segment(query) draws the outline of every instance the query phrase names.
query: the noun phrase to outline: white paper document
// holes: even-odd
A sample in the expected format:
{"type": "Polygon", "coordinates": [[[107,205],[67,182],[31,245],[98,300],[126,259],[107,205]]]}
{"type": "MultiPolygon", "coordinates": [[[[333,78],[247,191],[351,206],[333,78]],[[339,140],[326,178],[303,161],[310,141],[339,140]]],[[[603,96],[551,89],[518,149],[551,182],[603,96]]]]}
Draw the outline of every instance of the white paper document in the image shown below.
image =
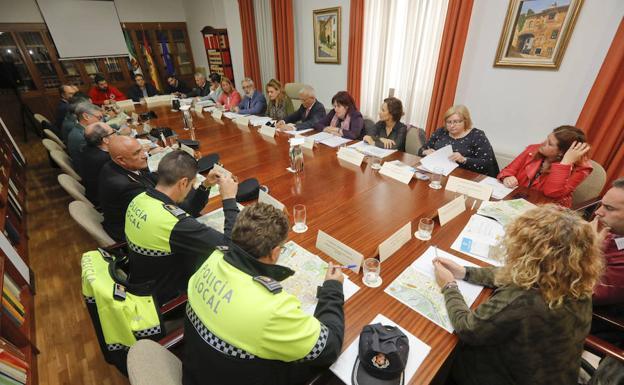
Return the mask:
{"type": "Polygon", "coordinates": [[[269,117],[263,117],[252,115],[250,115],[249,118],[249,122],[254,126],[259,126],[264,125],[268,123],[274,121],[269,117]]]}
{"type": "Polygon", "coordinates": [[[338,147],[351,141],[351,139],[343,138],[338,136],[332,135],[331,137],[324,140],[320,141],[320,143],[333,148],[338,147]]]}
{"type": "Polygon", "coordinates": [[[505,235],[505,231],[502,225],[492,219],[475,214],[470,219],[458,237],[453,243],[451,247],[452,249],[481,260],[495,266],[502,266],[503,262],[504,256],[491,252],[492,247],[500,243],[505,235]]]}
{"type": "Polygon", "coordinates": [[[386,149],[380,148],[374,145],[371,145],[363,141],[360,141],[348,147],[353,148],[366,155],[380,158],[384,158],[396,152],[398,150],[390,149],[386,149]]]}
{"type": "MultiPolygon", "coordinates": [[[[218,209],[196,218],[198,222],[199,222],[221,233],[225,232],[224,231],[224,226],[225,216],[223,211],[223,207],[218,209]]],[[[245,207],[238,203],[237,204],[240,211],[245,207]]]]}
{"type": "Polygon", "coordinates": [[[516,189],[514,188],[508,188],[501,182],[497,179],[489,176],[479,182],[481,184],[491,186],[493,189],[492,193],[492,197],[496,199],[503,199],[513,191],[516,189]]]}
{"type": "MultiPolygon", "coordinates": [[[[379,313],[369,324],[381,323],[383,325],[398,327],[407,337],[409,342],[409,354],[404,373],[404,384],[409,383],[416,372],[431,350],[429,346],[392,320],[379,313]]],[[[329,368],[340,380],[349,385],[352,384],[352,373],[354,365],[359,353],[359,335],[340,356],[336,362],[329,368]]]]}
{"type": "MultiPolygon", "coordinates": [[[[328,264],[315,254],[313,254],[293,241],[289,241],[283,247],[277,263],[290,268],[297,273],[281,282],[285,291],[297,297],[302,305],[302,310],[308,314],[313,315],[318,300],[316,297],[317,292],[316,287],[322,286],[327,270],[328,264]]],[[[344,275],[343,291],[345,302],[359,290],[359,286],[344,275]]]]}
{"type": "Polygon", "coordinates": [[[458,167],[458,164],[448,159],[453,153],[452,146],[448,145],[421,159],[421,164],[420,168],[424,169],[426,171],[432,172],[436,169],[440,169],[444,176],[448,176],[454,169],[458,167]]]}
{"type": "MultiPolygon", "coordinates": [[[[301,135],[308,132],[314,131],[314,129],[310,128],[309,129],[297,130],[291,130],[283,131],[286,133],[290,135],[301,135]]],[[[312,136],[314,136],[313,134],[312,136]]]]}
{"type": "Polygon", "coordinates": [[[504,200],[493,202],[488,202],[484,201],[481,205],[477,213],[497,220],[501,225],[505,226],[523,213],[537,206],[524,199],[516,199],[512,200],[504,200]]]}
{"type": "MultiPolygon", "coordinates": [[[[433,260],[436,255],[435,248],[431,246],[405,270],[385,289],[386,293],[438,325],[450,333],[454,330],[450,322],[443,295],[435,279],[433,260]]],[[[458,280],[458,287],[469,307],[473,304],[484,287],[458,280]]],[[[463,266],[477,266],[467,261],[438,249],[437,256],[450,259],[463,266]]]]}
{"type": "Polygon", "coordinates": [[[232,120],[246,116],[247,115],[239,114],[229,111],[227,111],[223,113],[223,117],[224,116],[232,120]]]}
{"type": "Polygon", "coordinates": [[[308,138],[315,141],[316,142],[320,142],[324,140],[332,138],[334,135],[331,134],[326,132],[320,132],[313,135],[308,136],[308,138]]]}
{"type": "Polygon", "coordinates": [[[150,172],[156,172],[158,168],[158,166],[161,160],[169,153],[173,151],[174,150],[169,147],[165,147],[163,150],[155,154],[149,156],[148,159],[148,168],[150,172]]]}

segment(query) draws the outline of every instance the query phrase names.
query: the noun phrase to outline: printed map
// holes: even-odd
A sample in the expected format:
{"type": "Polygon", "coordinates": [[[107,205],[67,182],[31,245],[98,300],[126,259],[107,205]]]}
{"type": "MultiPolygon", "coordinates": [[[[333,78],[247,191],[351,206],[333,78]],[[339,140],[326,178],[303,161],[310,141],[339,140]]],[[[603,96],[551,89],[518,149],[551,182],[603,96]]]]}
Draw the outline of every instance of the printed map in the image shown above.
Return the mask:
{"type": "MultiPolygon", "coordinates": [[[[222,233],[224,232],[224,222],[225,218],[224,215],[223,208],[215,210],[197,218],[196,219],[201,223],[222,233]]],[[[240,211],[245,207],[238,203],[237,204],[240,211]]]]}

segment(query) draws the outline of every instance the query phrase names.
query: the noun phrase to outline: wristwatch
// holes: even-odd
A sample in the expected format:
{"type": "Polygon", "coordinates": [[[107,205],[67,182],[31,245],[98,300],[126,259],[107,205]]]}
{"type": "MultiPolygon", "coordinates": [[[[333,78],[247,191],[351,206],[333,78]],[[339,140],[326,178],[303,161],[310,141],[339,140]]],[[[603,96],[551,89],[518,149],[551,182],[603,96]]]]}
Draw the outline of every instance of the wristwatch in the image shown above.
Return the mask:
{"type": "Polygon", "coordinates": [[[456,281],[451,281],[449,282],[443,286],[441,291],[443,291],[447,289],[448,288],[458,288],[458,285],[456,281]]]}

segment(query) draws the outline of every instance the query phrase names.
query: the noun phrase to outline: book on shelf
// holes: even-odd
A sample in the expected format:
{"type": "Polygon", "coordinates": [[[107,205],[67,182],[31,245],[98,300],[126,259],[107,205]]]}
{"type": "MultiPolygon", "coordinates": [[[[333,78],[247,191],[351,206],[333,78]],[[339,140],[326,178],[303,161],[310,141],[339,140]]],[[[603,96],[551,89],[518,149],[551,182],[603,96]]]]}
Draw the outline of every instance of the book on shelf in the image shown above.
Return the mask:
{"type": "Polygon", "coordinates": [[[27,374],[26,370],[19,368],[14,367],[5,362],[0,360],[0,374],[10,378],[22,384],[25,384],[27,380],[27,374]]]}
{"type": "Polygon", "coordinates": [[[27,371],[30,365],[24,360],[23,355],[18,356],[12,349],[8,349],[0,348],[0,362],[4,362],[13,367],[19,370],[27,371]]]}
{"type": "Polygon", "coordinates": [[[15,282],[9,275],[5,273],[4,275],[3,288],[4,289],[6,288],[12,295],[18,298],[19,298],[20,294],[20,290],[18,286],[15,282]]]}
{"type": "Polygon", "coordinates": [[[5,291],[3,287],[3,292],[2,296],[20,315],[24,316],[25,314],[25,309],[19,298],[13,295],[10,291],[6,290],[5,291]]]}
{"type": "Polygon", "coordinates": [[[9,305],[5,298],[3,296],[2,301],[2,310],[4,314],[5,315],[13,322],[19,327],[23,324],[25,320],[24,317],[19,314],[13,307],[9,305]]]}
{"type": "Polygon", "coordinates": [[[25,362],[26,358],[23,352],[19,350],[19,348],[4,338],[0,337],[0,349],[25,362]]]}

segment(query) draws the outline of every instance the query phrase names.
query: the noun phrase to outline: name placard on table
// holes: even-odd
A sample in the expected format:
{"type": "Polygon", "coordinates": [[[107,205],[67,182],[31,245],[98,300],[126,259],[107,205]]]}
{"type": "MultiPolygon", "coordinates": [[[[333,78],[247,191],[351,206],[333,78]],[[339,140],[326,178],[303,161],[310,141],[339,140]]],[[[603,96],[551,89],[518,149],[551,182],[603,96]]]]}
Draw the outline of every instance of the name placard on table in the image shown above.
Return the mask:
{"type": "Polygon", "coordinates": [[[345,147],[341,147],[338,152],[338,158],[356,166],[360,166],[364,158],[364,154],[361,153],[353,149],[345,147]]]}
{"type": "Polygon", "coordinates": [[[261,135],[270,137],[274,137],[276,132],[276,128],[265,125],[262,125],[258,131],[261,135]]]}
{"type": "Polygon", "coordinates": [[[243,116],[235,119],[235,123],[239,125],[248,126],[250,122],[250,121],[249,117],[245,116],[243,116]]]}
{"type": "Polygon", "coordinates": [[[396,165],[389,162],[385,162],[379,171],[379,173],[386,176],[396,180],[402,183],[407,184],[410,182],[414,174],[409,168],[405,167],[401,167],[396,165]]]}
{"type": "Polygon", "coordinates": [[[285,205],[270,195],[266,192],[260,188],[259,193],[258,202],[261,203],[265,203],[271,205],[277,209],[281,211],[283,211],[285,205]]]}
{"type": "Polygon", "coordinates": [[[410,221],[387,239],[379,245],[379,255],[380,263],[387,259],[411,239],[411,221],[410,221]]]}
{"type": "Polygon", "coordinates": [[[466,210],[465,200],[465,196],[461,195],[450,202],[443,206],[438,209],[438,215],[441,227],[442,226],[466,210]]]}
{"type": "Polygon", "coordinates": [[[493,191],[493,186],[483,184],[469,180],[453,176],[449,176],[446,186],[446,190],[460,193],[479,200],[483,200],[488,201],[493,191]]]}
{"type": "Polygon", "coordinates": [[[212,117],[215,119],[221,120],[223,115],[223,112],[221,110],[217,109],[215,109],[212,113],[212,117]]]}
{"type": "Polygon", "coordinates": [[[363,254],[360,253],[341,242],[330,236],[326,233],[320,230],[319,230],[317,235],[316,248],[317,248],[338,262],[343,265],[353,265],[357,266],[351,270],[358,274],[363,260],[363,254]]]}

